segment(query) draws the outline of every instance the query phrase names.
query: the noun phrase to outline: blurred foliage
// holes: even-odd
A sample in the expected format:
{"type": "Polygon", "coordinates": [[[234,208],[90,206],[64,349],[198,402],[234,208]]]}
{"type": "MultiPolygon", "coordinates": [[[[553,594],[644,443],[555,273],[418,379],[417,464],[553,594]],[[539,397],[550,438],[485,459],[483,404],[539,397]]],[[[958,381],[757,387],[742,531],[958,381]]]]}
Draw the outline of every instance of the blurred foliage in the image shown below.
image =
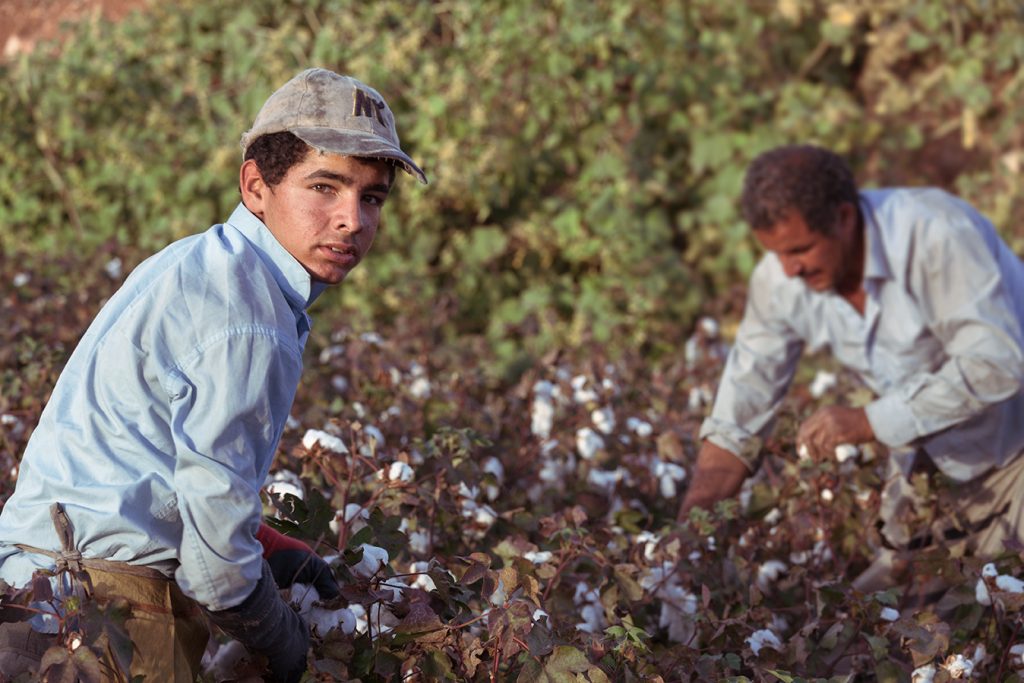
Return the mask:
{"type": "Polygon", "coordinates": [[[237,201],[238,140],[269,93],[304,66],[319,65],[355,75],[380,89],[395,111],[404,146],[432,177],[428,188],[401,181],[372,259],[318,306],[320,314],[368,327],[387,323],[411,311],[424,315],[436,342],[479,339],[497,352],[498,370],[517,372],[551,348],[609,344],[613,353],[638,348],[654,356],[672,350],[706,304],[749,273],[757,254],[735,207],[744,168],[754,155],[781,142],[812,141],[849,156],[864,183],[939,184],[961,194],[988,213],[1017,251],[1024,251],[1024,197],[1020,182],[1024,153],[1024,7],[1016,0],[866,0],[729,3],[695,0],[683,3],[558,0],[537,5],[500,0],[378,1],[187,0],[156,4],[114,26],[94,18],[67,31],[63,42],[1,64],[0,252],[18,246],[35,253],[86,252],[112,240],[148,251],[225,219],[237,201]]]}

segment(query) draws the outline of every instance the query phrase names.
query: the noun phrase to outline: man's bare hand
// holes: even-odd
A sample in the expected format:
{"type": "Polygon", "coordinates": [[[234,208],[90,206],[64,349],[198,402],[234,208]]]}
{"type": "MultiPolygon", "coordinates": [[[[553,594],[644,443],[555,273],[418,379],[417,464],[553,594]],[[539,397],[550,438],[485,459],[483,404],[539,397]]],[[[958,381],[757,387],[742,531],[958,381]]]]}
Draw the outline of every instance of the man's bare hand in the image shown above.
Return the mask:
{"type": "Polygon", "coordinates": [[[743,482],[750,473],[745,464],[731,452],[715,445],[709,441],[705,441],[699,451],[692,481],[680,506],[677,519],[681,522],[686,520],[692,507],[700,507],[710,510],[717,501],[734,496],[739,490],[743,482]]]}
{"type": "Polygon", "coordinates": [[[857,445],[874,440],[874,432],[863,409],[838,406],[827,406],[819,409],[800,425],[797,437],[797,448],[806,447],[810,456],[817,461],[833,455],[837,446],[841,444],[850,444],[857,445]]]}

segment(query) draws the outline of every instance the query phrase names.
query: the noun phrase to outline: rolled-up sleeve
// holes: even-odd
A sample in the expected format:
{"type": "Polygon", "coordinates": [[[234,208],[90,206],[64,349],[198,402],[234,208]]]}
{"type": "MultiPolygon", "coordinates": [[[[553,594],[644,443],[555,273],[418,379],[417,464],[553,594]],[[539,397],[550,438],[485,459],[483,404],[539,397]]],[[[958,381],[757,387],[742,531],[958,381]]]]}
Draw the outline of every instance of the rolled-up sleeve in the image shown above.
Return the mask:
{"type": "Polygon", "coordinates": [[[183,528],[179,566],[175,577],[182,590],[210,610],[222,610],[239,604],[251,593],[261,575],[261,548],[254,536],[261,518],[259,491],[267,472],[290,409],[301,370],[301,352],[280,339],[273,328],[253,326],[227,330],[202,345],[193,356],[170,374],[173,439],[175,444],[174,484],[183,528]]]}
{"type": "Polygon", "coordinates": [[[941,343],[944,356],[935,367],[903,379],[895,389],[866,406],[866,414],[878,440],[891,447],[900,447],[959,424],[1020,392],[1024,359],[1020,325],[1000,267],[995,234],[990,226],[973,225],[971,215],[945,207],[946,211],[933,213],[913,226],[915,258],[910,261],[907,281],[911,296],[918,302],[930,331],[941,343]]]}
{"type": "Polygon", "coordinates": [[[760,445],[772,428],[777,411],[793,378],[803,347],[803,342],[786,321],[778,308],[778,290],[769,271],[770,263],[762,262],[751,278],[744,315],[726,363],[711,413],[701,426],[700,437],[735,454],[753,472],[759,464],[760,445]]]}

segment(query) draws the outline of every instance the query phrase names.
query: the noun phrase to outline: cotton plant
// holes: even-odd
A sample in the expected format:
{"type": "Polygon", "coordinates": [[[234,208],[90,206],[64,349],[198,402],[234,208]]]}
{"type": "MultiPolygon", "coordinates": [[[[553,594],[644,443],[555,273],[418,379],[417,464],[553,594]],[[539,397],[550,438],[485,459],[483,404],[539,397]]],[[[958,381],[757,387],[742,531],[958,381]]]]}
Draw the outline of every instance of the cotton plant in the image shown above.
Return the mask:
{"type": "Polygon", "coordinates": [[[370,515],[369,509],[357,503],[347,503],[343,511],[336,511],[333,519],[329,523],[329,527],[334,534],[340,534],[342,525],[347,525],[350,534],[355,534],[367,525],[370,515]]]}
{"type": "Polygon", "coordinates": [[[674,562],[667,561],[658,566],[652,567],[643,573],[639,581],[640,588],[657,600],[660,606],[658,627],[665,630],[669,639],[674,642],[686,644],[695,648],[696,626],[695,616],[699,605],[697,596],[680,583],[674,562]]]}
{"type": "Polygon", "coordinates": [[[533,401],[531,407],[531,432],[540,439],[546,439],[550,437],[555,415],[555,406],[559,393],[559,387],[548,380],[538,380],[533,387],[533,401]]]}
{"type": "Polygon", "coordinates": [[[629,416],[626,421],[626,428],[640,438],[649,438],[653,433],[653,428],[650,422],[644,420],[633,416],[629,416]]]}
{"type": "Polygon", "coordinates": [[[838,378],[835,373],[823,370],[819,370],[808,387],[809,392],[813,398],[819,399],[835,389],[838,384],[838,378]]]}
{"type": "Polygon", "coordinates": [[[762,650],[766,648],[781,652],[785,649],[778,635],[770,629],[760,629],[753,632],[745,641],[755,656],[759,656],[762,650]]]}
{"type": "Polygon", "coordinates": [[[686,480],[686,472],[684,468],[676,463],[664,461],[655,457],[652,463],[652,474],[658,482],[659,493],[663,498],[670,499],[675,499],[679,493],[679,484],[686,480]]]}
{"type": "Polygon", "coordinates": [[[362,556],[359,562],[349,567],[349,569],[354,576],[363,579],[369,579],[377,575],[389,565],[390,559],[388,551],[383,548],[364,543],[359,546],[362,551],[362,556]]]}
{"type": "Polygon", "coordinates": [[[483,472],[493,477],[494,483],[486,483],[484,486],[484,494],[489,501],[495,501],[500,495],[505,478],[505,471],[504,466],[500,459],[494,456],[489,456],[484,461],[481,468],[483,472]]]}
{"type": "MultiPolygon", "coordinates": [[[[1024,593],[1024,581],[1010,575],[1000,574],[994,563],[986,563],[982,569],[981,576],[977,581],[975,587],[975,597],[977,602],[984,606],[991,606],[995,601],[1004,604],[1010,601],[1009,596],[1024,593]]],[[[1024,598],[1013,599],[1015,605],[1024,604],[1024,598]]]]}
{"type": "Polygon", "coordinates": [[[605,446],[605,442],[601,435],[589,427],[583,427],[577,430],[575,440],[576,450],[583,459],[588,460],[593,460],[600,451],[604,450],[605,446]]]}
{"type": "Polygon", "coordinates": [[[687,369],[692,370],[710,363],[722,362],[728,353],[728,347],[721,339],[721,329],[717,320],[709,316],[704,316],[699,319],[693,334],[685,342],[683,351],[684,359],[687,369]]]}
{"type": "Polygon", "coordinates": [[[609,405],[604,407],[596,408],[590,413],[591,421],[598,433],[606,435],[612,434],[616,426],[616,419],[614,411],[609,405]]]}
{"type": "Polygon", "coordinates": [[[758,566],[755,583],[762,592],[767,592],[773,589],[774,585],[786,574],[789,568],[785,563],[777,559],[769,559],[758,566]]]}
{"type": "Polygon", "coordinates": [[[581,619],[575,626],[578,631],[591,634],[601,634],[607,626],[603,605],[601,604],[599,591],[589,586],[581,580],[577,585],[575,590],[574,601],[581,619]]]}
{"type": "Polygon", "coordinates": [[[394,461],[389,465],[380,469],[375,473],[375,477],[378,481],[389,482],[401,485],[412,483],[415,478],[415,473],[411,466],[407,463],[402,461],[394,461]]]}
{"type": "Polygon", "coordinates": [[[308,429],[302,439],[302,444],[308,451],[318,446],[322,448],[338,454],[348,454],[349,450],[341,438],[322,430],[312,429],[308,429]]]}

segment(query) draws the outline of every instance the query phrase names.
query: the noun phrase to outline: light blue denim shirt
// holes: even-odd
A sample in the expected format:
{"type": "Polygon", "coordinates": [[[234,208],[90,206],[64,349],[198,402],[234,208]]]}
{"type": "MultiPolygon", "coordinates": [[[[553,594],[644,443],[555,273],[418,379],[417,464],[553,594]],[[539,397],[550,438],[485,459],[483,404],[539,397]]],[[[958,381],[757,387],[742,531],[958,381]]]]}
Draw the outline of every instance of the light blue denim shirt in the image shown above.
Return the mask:
{"type": "Polygon", "coordinates": [[[877,397],[865,409],[877,440],[895,450],[923,449],[943,472],[955,480],[965,481],[1006,463],[1024,450],[1024,337],[1024,266],[997,234],[991,223],[965,202],[937,189],[885,189],[860,193],[866,240],[864,282],[867,298],[863,317],[838,294],[813,292],[798,278],[788,278],[775,254],[766,253],[751,276],[745,312],[725,368],[711,414],[702,425],[700,436],[740,456],[753,470],[760,441],[767,436],[803,352],[827,349],[843,364],[857,373],[877,397]]]}
{"type": "Polygon", "coordinates": [[[17,587],[28,582],[34,569],[54,567],[51,558],[11,547],[19,543],[54,551],[61,549],[48,512],[52,502],[62,502],[73,526],[75,543],[83,556],[151,566],[174,578],[183,592],[213,611],[238,605],[250,594],[260,577],[262,548],[254,536],[262,517],[259,495],[290,410],[302,369],[302,353],[311,325],[305,309],[323,290],[256,217],[240,204],[227,222],[172,244],[140,264],[95,318],[66,365],[24,453],[15,491],[0,513],[0,578],[17,587]]]}

